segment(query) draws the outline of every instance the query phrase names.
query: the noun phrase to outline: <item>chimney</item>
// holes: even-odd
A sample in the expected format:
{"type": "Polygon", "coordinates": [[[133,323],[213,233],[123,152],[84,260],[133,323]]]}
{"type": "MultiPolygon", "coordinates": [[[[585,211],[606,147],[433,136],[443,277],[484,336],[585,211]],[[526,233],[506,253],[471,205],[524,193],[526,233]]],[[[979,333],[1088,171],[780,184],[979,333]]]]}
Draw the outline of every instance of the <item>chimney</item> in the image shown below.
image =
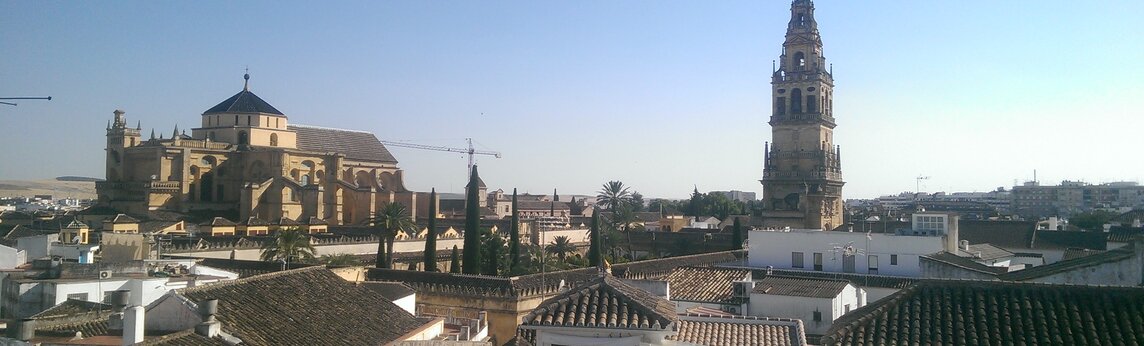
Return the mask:
{"type": "Polygon", "coordinates": [[[9,328],[7,328],[7,337],[13,339],[26,342],[34,338],[35,330],[35,319],[22,319],[18,321],[9,322],[9,328]]]}
{"type": "Polygon", "coordinates": [[[212,299],[198,303],[198,311],[203,322],[195,326],[195,333],[205,337],[212,338],[219,335],[221,329],[221,325],[214,316],[217,312],[218,299],[212,299]]]}
{"type": "Polygon", "coordinates": [[[946,251],[952,253],[957,253],[960,244],[958,227],[959,223],[959,216],[951,213],[947,215],[946,234],[946,251]]]}
{"type": "Polygon", "coordinates": [[[108,324],[108,329],[114,333],[117,332],[123,332],[125,326],[124,315],[125,310],[130,298],[130,290],[117,290],[112,292],[110,302],[112,306],[112,313],[109,317],[108,324]]]}
{"type": "Polygon", "coordinates": [[[145,325],[144,318],[144,307],[136,305],[126,309],[122,316],[123,320],[123,326],[122,345],[134,345],[140,343],[144,340],[144,329],[145,325]]]}
{"type": "Polygon", "coordinates": [[[964,251],[969,251],[969,245],[970,245],[968,240],[960,240],[960,249],[964,251]]]}

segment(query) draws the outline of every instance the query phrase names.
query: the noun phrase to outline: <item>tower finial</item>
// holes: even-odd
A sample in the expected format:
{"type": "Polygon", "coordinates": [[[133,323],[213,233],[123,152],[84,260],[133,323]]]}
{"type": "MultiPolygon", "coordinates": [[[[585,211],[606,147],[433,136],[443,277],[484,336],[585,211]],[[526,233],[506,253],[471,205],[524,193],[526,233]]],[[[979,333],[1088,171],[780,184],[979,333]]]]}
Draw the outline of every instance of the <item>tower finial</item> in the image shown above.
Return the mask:
{"type": "Polygon", "coordinates": [[[244,91],[249,91],[249,81],[250,77],[249,72],[249,68],[247,67],[245,71],[247,72],[244,75],[244,91]]]}

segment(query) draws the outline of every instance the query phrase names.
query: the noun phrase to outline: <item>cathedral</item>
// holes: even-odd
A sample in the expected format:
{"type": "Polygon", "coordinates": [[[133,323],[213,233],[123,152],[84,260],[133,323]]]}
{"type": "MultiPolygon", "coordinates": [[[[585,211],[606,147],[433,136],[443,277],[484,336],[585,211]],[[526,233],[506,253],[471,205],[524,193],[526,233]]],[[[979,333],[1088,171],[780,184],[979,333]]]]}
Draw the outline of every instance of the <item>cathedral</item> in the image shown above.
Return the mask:
{"type": "Polygon", "coordinates": [[[814,17],[814,6],[811,0],[793,0],[791,7],[791,16],[778,65],[772,76],[772,96],[773,108],[769,123],[772,128],[772,143],[766,143],[762,183],[765,208],[763,215],[765,227],[832,230],[843,223],[842,180],[839,147],[834,144],[833,135],[836,124],[833,115],[833,86],[832,72],[825,60],[821,38],[814,17]]]}
{"type": "Polygon", "coordinates": [[[153,211],[237,216],[241,220],[319,219],[333,225],[361,224],[374,215],[384,202],[399,202],[409,207],[416,218],[416,211],[427,206],[428,198],[415,193],[406,189],[397,161],[375,135],[367,132],[288,124],[287,116],[249,90],[249,75],[245,75],[244,89],[201,114],[201,126],[187,133],[176,128],[169,138],[157,137],[153,130],[147,139],[141,138],[141,127],[130,128],[123,111],[117,110],[106,131],[106,180],[96,185],[100,205],[130,213],[143,214],[153,211]]]}

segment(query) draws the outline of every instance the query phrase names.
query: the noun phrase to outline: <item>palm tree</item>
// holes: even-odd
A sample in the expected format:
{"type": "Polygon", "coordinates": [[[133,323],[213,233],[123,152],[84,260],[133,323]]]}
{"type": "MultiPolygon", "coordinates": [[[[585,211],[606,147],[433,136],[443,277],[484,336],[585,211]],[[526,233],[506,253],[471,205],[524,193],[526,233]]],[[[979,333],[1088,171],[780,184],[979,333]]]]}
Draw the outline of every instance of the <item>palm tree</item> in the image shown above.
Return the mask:
{"type": "Polygon", "coordinates": [[[575,247],[567,236],[556,236],[551,244],[548,244],[545,249],[546,252],[556,255],[563,263],[568,253],[577,251],[575,247]]]}
{"type": "Polygon", "coordinates": [[[393,263],[394,242],[396,236],[399,231],[405,231],[415,229],[415,224],[404,205],[399,203],[384,203],[379,213],[366,221],[369,226],[373,227],[375,234],[379,236],[378,253],[375,266],[379,268],[393,268],[393,263]]]}
{"type": "Polygon", "coordinates": [[[610,181],[603,185],[597,196],[597,203],[614,214],[618,206],[627,204],[632,201],[632,197],[628,187],[624,186],[623,182],[617,181],[610,181]]]}
{"type": "MultiPolygon", "coordinates": [[[[634,260],[634,255],[632,247],[631,232],[631,224],[639,220],[638,219],[631,205],[626,204],[621,206],[614,211],[611,217],[613,230],[621,231],[626,235],[627,241],[627,249],[629,260],[634,260]]],[[[614,253],[612,258],[615,258],[614,253]]]]}
{"type": "Polygon", "coordinates": [[[351,254],[341,253],[340,254],[326,255],[322,255],[318,260],[320,263],[331,266],[351,266],[359,264],[359,259],[351,254]]]}
{"type": "Polygon", "coordinates": [[[271,261],[280,260],[286,263],[289,263],[294,261],[314,259],[316,250],[310,242],[310,237],[306,234],[296,227],[290,227],[282,230],[276,233],[271,240],[263,244],[261,251],[261,259],[265,261],[271,261]]]}

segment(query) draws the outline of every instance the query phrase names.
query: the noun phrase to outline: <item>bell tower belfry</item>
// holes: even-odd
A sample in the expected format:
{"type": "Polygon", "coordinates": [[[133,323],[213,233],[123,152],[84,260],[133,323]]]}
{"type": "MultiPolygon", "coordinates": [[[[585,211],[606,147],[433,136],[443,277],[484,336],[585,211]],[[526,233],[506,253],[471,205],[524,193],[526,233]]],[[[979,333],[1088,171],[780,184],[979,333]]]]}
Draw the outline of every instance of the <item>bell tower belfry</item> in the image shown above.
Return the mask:
{"type": "Polygon", "coordinates": [[[772,143],[766,143],[762,183],[765,209],[763,214],[765,226],[831,230],[843,222],[842,188],[844,184],[841,173],[840,148],[833,142],[833,133],[836,126],[832,108],[833,94],[832,69],[826,64],[821,39],[814,16],[814,6],[811,0],[793,0],[791,6],[791,14],[781,55],[772,75],[772,113],[769,123],[772,128],[772,143]]]}

